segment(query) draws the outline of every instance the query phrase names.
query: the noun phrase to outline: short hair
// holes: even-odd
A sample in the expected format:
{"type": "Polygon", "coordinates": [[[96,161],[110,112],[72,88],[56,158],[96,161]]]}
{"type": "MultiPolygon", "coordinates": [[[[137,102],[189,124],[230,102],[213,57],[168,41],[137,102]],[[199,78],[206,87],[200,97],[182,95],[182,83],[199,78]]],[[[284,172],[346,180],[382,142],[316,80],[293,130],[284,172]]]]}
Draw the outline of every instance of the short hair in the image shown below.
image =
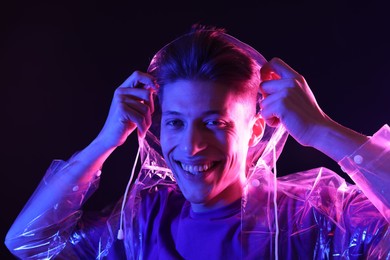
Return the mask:
{"type": "Polygon", "coordinates": [[[189,80],[210,81],[225,85],[235,91],[238,96],[246,101],[250,102],[256,109],[260,80],[260,67],[254,59],[242,49],[231,41],[226,36],[225,29],[195,24],[192,27],[190,32],[181,36],[165,46],[155,55],[149,67],[148,72],[156,78],[156,83],[160,86],[158,94],[160,102],[162,101],[164,85],[180,80],[189,80]]]}

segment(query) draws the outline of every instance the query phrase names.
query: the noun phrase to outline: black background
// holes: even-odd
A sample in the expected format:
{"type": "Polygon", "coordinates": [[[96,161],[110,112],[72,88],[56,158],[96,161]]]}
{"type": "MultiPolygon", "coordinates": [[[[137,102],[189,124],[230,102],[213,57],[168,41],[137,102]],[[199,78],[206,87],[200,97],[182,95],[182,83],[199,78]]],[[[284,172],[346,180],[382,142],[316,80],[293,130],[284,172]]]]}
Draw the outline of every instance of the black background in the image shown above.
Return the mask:
{"type": "MultiPolygon", "coordinates": [[[[389,35],[390,17],[384,4],[360,4],[344,2],[321,4],[310,4],[303,1],[250,1],[223,2],[181,1],[177,3],[171,1],[115,2],[80,1],[76,3],[65,1],[40,2],[36,1],[22,2],[14,1],[12,5],[3,3],[1,7],[0,24],[1,147],[1,193],[2,203],[0,212],[1,236],[2,241],[8,229],[40,181],[46,169],[53,159],[67,159],[75,152],[83,148],[97,135],[105,120],[114,90],[134,70],[145,70],[154,53],[166,43],[188,30],[193,23],[209,24],[226,28],[227,32],[258,49],[268,60],[277,55],[305,77],[323,110],[336,121],[367,135],[371,135],[390,120],[390,88],[388,83],[390,71],[390,42],[389,35]]],[[[104,166],[101,187],[87,206],[92,209],[98,209],[106,204],[116,200],[123,194],[135,154],[136,144],[134,136],[130,136],[130,140],[110,157],[104,166]]],[[[290,137],[278,165],[278,173],[282,175],[321,166],[330,168],[345,177],[336,163],[313,149],[301,147],[290,137]]],[[[13,259],[1,244],[2,259],[13,259]]]]}

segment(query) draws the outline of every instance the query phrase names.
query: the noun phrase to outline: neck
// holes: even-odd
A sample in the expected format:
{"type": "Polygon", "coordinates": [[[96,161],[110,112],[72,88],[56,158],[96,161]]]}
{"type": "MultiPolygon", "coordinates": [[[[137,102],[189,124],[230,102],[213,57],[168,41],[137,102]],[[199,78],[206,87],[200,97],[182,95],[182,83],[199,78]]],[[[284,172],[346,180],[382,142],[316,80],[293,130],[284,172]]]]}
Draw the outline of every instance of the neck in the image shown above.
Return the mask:
{"type": "Polygon", "coordinates": [[[204,203],[191,203],[192,210],[195,212],[204,212],[213,210],[224,207],[236,201],[242,197],[243,190],[242,181],[238,180],[234,182],[231,185],[227,187],[221,192],[216,196],[204,203]]]}

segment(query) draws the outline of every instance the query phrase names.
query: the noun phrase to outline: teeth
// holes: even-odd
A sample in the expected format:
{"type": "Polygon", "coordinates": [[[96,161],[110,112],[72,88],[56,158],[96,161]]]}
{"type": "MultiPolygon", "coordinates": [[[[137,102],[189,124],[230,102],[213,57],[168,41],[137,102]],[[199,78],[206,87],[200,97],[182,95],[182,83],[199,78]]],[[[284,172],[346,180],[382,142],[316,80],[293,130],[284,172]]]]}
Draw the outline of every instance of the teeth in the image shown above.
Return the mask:
{"type": "Polygon", "coordinates": [[[198,174],[202,172],[206,171],[211,168],[213,164],[211,163],[200,165],[190,165],[182,163],[180,163],[182,168],[186,171],[192,174],[198,174]]]}

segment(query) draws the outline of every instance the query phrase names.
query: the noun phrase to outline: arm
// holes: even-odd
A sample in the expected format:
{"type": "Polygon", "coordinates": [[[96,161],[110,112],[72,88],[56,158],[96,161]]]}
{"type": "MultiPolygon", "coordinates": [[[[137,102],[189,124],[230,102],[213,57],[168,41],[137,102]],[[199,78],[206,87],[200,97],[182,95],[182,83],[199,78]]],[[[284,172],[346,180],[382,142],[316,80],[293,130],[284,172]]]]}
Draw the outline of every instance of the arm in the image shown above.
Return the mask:
{"type": "MultiPolygon", "coordinates": [[[[57,162],[52,165],[39,186],[13,224],[6,236],[6,245],[13,253],[25,256],[30,254],[29,250],[36,255],[37,244],[40,239],[45,241],[53,236],[59,230],[55,226],[60,223],[70,229],[74,227],[80,215],[79,210],[84,201],[90,186],[97,182],[101,167],[105,161],[116,148],[124,143],[130,133],[137,127],[141,136],[145,134],[151,123],[151,114],[153,110],[152,94],[155,88],[152,77],[147,74],[135,71],[115,92],[107,119],[100,133],[87,147],[78,153],[67,162],[57,162]],[[144,88],[134,88],[140,84],[144,85],[144,88]],[[34,243],[26,248],[26,243],[34,243]],[[36,232],[38,228],[42,232],[36,232]]],[[[42,251],[48,251],[51,242],[38,244],[42,251]]],[[[68,236],[70,232],[59,232],[68,236]]]]}
{"type": "Polygon", "coordinates": [[[312,147],[322,152],[340,164],[355,183],[378,209],[386,219],[390,221],[389,211],[390,205],[390,182],[389,143],[390,138],[388,133],[383,133],[373,138],[363,135],[336,122],[327,116],[318,105],[314,96],[304,78],[281,60],[275,58],[261,68],[261,74],[263,81],[260,88],[265,97],[261,104],[262,114],[267,123],[272,126],[282,123],[293,138],[302,145],[312,147]],[[360,165],[355,162],[360,160],[360,165]],[[364,158],[361,162],[360,158],[364,158]]]}
{"type": "Polygon", "coordinates": [[[390,174],[389,170],[390,164],[390,127],[386,124],[366,142],[347,157],[346,155],[339,163],[343,170],[348,173],[351,178],[370,200],[386,219],[389,224],[390,222],[390,174]]]}

